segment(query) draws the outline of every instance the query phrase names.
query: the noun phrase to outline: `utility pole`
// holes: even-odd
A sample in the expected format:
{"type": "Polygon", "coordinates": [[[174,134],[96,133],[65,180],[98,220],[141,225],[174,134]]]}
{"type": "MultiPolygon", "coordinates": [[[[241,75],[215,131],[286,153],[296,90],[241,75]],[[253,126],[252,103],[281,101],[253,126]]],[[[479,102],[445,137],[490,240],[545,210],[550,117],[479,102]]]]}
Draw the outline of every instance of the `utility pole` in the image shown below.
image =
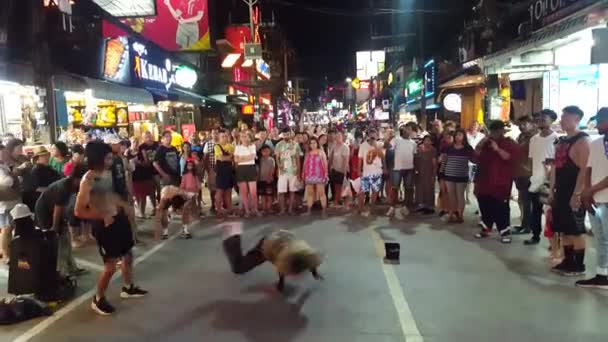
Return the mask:
{"type": "MultiPolygon", "coordinates": [[[[253,63],[252,70],[253,68],[252,77],[252,82],[251,89],[252,89],[254,104],[253,102],[254,110],[254,123],[260,117],[259,110],[259,103],[257,85],[257,60],[253,58],[253,63]]],[[[249,8],[249,14],[250,28],[252,43],[256,43],[256,35],[254,21],[254,7],[260,0],[242,0],[249,8]]]]}

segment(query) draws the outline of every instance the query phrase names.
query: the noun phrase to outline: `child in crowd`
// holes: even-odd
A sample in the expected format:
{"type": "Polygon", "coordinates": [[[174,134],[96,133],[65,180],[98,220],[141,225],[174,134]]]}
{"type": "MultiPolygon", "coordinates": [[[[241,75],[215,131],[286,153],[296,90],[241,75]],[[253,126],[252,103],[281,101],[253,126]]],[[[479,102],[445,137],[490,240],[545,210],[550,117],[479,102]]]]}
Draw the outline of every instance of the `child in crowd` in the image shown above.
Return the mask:
{"type": "Polygon", "coordinates": [[[196,171],[196,166],[194,161],[191,157],[186,161],[184,174],[182,176],[181,185],[181,189],[185,191],[188,195],[196,199],[196,204],[200,207],[199,199],[199,195],[201,191],[201,182],[198,175],[196,171]]]}
{"type": "Polygon", "coordinates": [[[64,165],[63,174],[65,177],[69,177],[75,165],[80,163],[84,161],[84,148],[82,145],[76,144],[71,147],[71,158],[69,162],[64,165]]]}
{"type": "Polygon", "coordinates": [[[272,207],[274,196],[274,192],[275,186],[274,182],[276,170],[276,163],[274,159],[271,155],[271,148],[267,145],[263,145],[260,150],[261,157],[259,161],[258,184],[258,189],[262,199],[262,209],[265,215],[270,215],[272,212],[272,207]]]}

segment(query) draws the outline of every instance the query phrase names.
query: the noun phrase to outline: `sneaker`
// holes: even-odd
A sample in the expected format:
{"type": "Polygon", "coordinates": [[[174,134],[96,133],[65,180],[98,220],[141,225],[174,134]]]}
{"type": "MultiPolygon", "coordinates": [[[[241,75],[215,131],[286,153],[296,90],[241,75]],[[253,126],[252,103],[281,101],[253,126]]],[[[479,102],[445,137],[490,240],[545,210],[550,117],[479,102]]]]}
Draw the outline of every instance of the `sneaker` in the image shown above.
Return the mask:
{"type": "Polygon", "coordinates": [[[395,215],[395,211],[394,207],[390,207],[387,213],[386,214],[387,217],[393,217],[395,215]]]}
{"type": "Polygon", "coordinates": [[[410,213],[409,209],[406,207],[402,207],[401,210],[401,214],[404,216],[408,216],[410,213]]]}
{"type": "Polygon", "coordinates": [[[562,262],[551,268],[551,271],[555,273],[562,274],[569,268],[569,263],[567,258],[563,258],[562,262]]]}
{"type": "Polygon", "coordinates": [[[590,288],[603,289],[608,290],[608,276],[602,275],[596,275],[594,278],[586,280],[581,280],[576,282],[575,284],[577,287],[586,288],[590,288]]]}
{"type": "Polygon", "coordinates": [[[192,237],[191,233],[189,232],[182,232],[180,236],[180,238],[185,239],[191,239],[192,237]]]}
{"type": "Polygon", "coordinates": [[[562,271],[561,275],[567,277],[575,277],[584,276],[586,271],[585,265],[580,266],[576,265],[571,265],[573,266],[568,267],[563,271],[562,271]]]}
{"type": "Polygon", "coordinates": [[[163,233],[161,237],[162,240],[167,240],[169,238],[169,234],[165,233],[163,233]]]}
{"type": "Polygon", "coordinates": [[[107,302],[107,300],[103,297],[99,299],[98,300],[96,296],[94,296],[91,306],[92,309],[99,314],[104,316],[108,316],[114,313],[115,312],[115,308],[107,302]]]}
{"type": "Polygon", "coordinates": [[[506,235],[501,235],[501,243],[505,244],[509,244],[512,243],[512,235],[510,234],[504,234],[506,235]]]}
{"type": "Polygon", "coordinates": [[[531,233],[532,232],[529,228],[525,228],[520,226],[521,227],[514,227],[513,230],[513,234],[516,235],[526,235],[531,233]]]}
{"type": "Polygon", "coordinates": [[[536,245],[540,243],[540,238],[536,237],[533,237],[528,240],[526,240],[524,241],[524,245],[536,245]]]}
{"type": "Polygon", "coordinates": [[[137,286],[131,285],[132,286],[128,287],[123,286],[121,292],[120,297],[124,299],[133,298],[140,298],[148,294],[148,291],[141,289],[137,286]]]}
{"type": "Polygon", "coordinates": [[[483,229],[478,233],[473,236],[477,239],[481,239],[486,238],[490,235],[490,231],[485,229],[483,229]]]}

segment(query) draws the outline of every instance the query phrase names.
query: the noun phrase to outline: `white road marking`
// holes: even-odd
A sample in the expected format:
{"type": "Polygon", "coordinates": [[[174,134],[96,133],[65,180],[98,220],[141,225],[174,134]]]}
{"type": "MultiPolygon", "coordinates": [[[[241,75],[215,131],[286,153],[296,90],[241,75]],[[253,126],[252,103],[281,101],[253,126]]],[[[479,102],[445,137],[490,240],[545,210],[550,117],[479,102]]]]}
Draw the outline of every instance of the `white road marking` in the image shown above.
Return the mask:
{"type": "Polygon", "coordinates": [[[405,297],[399,280],[394,269],[394,266],[384,262],[385,252],[384,242],[379,233],[372,227],[368,230],[370,230],[378,256],[380,257],[383,270],[391,296],[397,312],[402,332],[404,336],[404,341],[409,342],[423,342],[424,340],[418,328],[412,312],[405,297]]]}
{"type": "MultiPolygon", "coordinates": [[[[24,342],[28,341],[42,332],[50,326],[84,303],[91,300],[91,298],[96,294],[96,288],[93,288],[75,299],[57,311],[51,316],[43,320],[16,338],[13,342],[24,342]]],[[[134,265],[139,264],[164,247],[169,242],[178,237],[180,233],[173,235],[168,239],[160,243],[134,260],[134,265]]],[[[114,281],[119,277],[117,272],[111,281],[114,281]]]]}

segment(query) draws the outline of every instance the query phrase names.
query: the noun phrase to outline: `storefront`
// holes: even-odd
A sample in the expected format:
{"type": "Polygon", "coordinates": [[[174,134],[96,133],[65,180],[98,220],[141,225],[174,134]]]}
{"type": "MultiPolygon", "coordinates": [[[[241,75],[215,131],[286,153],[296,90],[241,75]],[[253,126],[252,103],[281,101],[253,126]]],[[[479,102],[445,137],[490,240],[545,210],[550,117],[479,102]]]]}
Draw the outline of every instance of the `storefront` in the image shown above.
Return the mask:
{"type": "Polygon", "coordinates": [[[451,120],[459,123],[461,127],[469,127],[474,120],[482,124],[484,120],[483,104],[485,92],[485,77],[478,68],[474,67],[466,68],[451,76],[439,86],[439,93],[437,97],[443,112],[443,118],[446,120],[451,120]]]}
{"type": "Polygon", "coordinates": [[[400,113],[400,117],[402,114],[409,115],[415,115],[418,121],[424,126],[431,121],[437,118],[438,110],[440,107],[435,101],[436,95],[437,68],[434,60],[430,60],[424,64],[424,75],[421,79],[419,75],[415,75],[406,82],[405,93],[407,100],[405,108],[405,113],[400,113]],[[423,90],[424,88],[424,99],[426,116],[422,117],[421,112],[423,90]]]}
{"type": "Polygon", "coordinates": [[[3,137],[9,134],[24,141],[26,146],[32,146],[50,143],[50,130],[47,113],[44,102],[45,91],[33,85],[34,84],[33,69],[29,66],[4,63],[0,63],[0,131],[3,137]]]}
{"type": "Polygon", "coordinates": [[[608,89],[608,74],[606,54],[598,50],[606,44],[608,9],[605,2],[577,0],[562,2],[557,6],[544,8],[543,1],[533,1],[530,5],[531,18],[528,24],[534,31],[526,40],[503,51],[483,58],[483,68],[488,78],[488,113],[490,118],[511,119],[536,112],[543,108],[549,108],[559,113],[565,107],[571,105],[579,106],[586,113],[582,123],[586,124],[589,118],[595,115],[598,109],[608,104],[608,99],[604,95],[608,89]]]}
{"type": "Polygon", "coordinates": [[[53,77],[57,118],[57,125],[60,130],[60,139],[72,143],[84,143],[87,133],[101,139],[107,134],[116,134],[124,138],[132,136],[140,136],[146,130],[158,136],[157,117],[158,110],[151,93],[141,89],[74,75],[57,75],[53,77]]]}

